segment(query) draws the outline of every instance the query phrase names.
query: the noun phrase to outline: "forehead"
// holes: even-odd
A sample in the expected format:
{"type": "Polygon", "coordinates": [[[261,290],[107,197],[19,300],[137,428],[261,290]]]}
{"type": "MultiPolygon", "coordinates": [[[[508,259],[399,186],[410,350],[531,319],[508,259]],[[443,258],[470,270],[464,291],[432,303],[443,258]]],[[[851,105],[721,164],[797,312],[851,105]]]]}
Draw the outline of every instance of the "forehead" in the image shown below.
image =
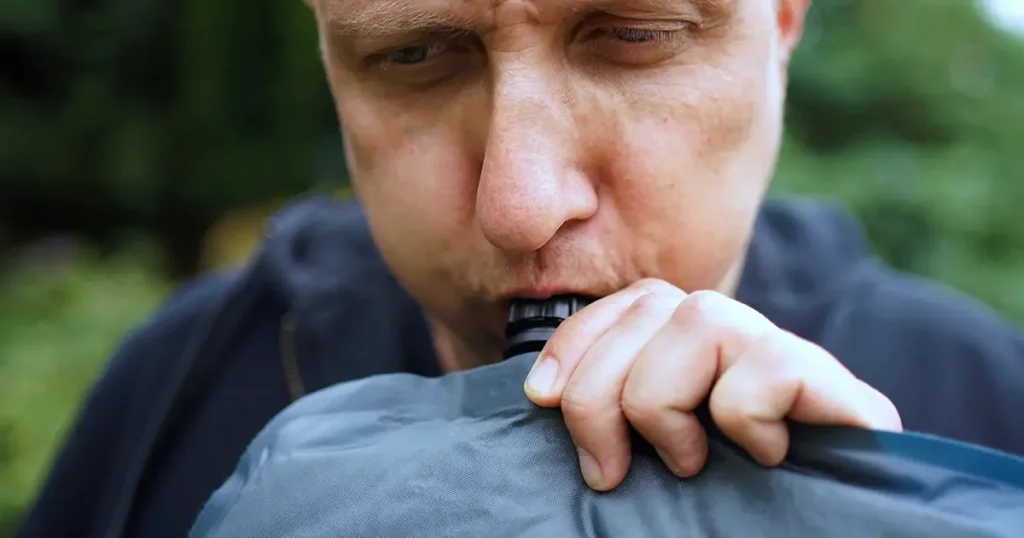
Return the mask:
{"type": "Polygon", "coordinates": [[[495,14],[500,11],[516,13],[521,18],[538,22],[554,21],[591,11],[615,11],[643,13],[668,12],[697,12],[704,15],[717,14],[739,3],[758,0],[319,0],[318,11],[334,29],[335,33],[363,35],[386,34],[404,31],[414,31],[430,27],[458,28],[485,31],[494,24],[495,14]]]}

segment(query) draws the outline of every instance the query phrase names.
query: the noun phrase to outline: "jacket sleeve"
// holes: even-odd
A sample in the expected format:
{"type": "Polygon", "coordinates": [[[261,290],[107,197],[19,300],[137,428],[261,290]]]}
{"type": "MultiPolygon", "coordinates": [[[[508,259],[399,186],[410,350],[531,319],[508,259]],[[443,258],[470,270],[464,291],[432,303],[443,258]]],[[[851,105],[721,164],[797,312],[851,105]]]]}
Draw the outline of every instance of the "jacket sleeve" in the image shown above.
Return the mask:
{"type": "Polygon", "coordinates": [[[167,375],[184,358],[185,346],[217,305],[228,287],[225,276],[203,278],[183,287],[150,319],[125,338],[88,394],[68,435],[18,534],[19,538],[97,538],[104,530],[127,474],[127,462],[131,460],[140,434],[167,375]]]}

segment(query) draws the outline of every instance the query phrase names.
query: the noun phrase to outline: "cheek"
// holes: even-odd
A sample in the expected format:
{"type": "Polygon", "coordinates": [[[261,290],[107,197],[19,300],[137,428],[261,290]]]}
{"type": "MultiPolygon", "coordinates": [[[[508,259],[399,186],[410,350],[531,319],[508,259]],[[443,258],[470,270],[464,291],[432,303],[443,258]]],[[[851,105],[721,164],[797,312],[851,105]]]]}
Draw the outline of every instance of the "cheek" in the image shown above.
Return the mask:
{"type": "Polygon", "coordinates": [[[452,246],[472,227],[476,179],[480,166],[475,165],[458,126],[452,119],[458,115],[443,111],[426,118],[382,108],[379,100],[355,95],[339,100],[339,109],[351,155],[349,166],[353,183],[366,214],[375,240],[385,258],[400,278],[418,278],[421,273],[432,273],[430,266],[442,266],[452,246]]]}
{"type": "Polygon", "coordinates": [[[660,85],[647,92],[643,101],[636,103],[628,113],[618,115],[622,122],[618,130],[624,133],[617,154],[623,173],[633,170],[624,177],[643,177],[642,181],[629,182],[628,188],[644,198],[659,197],[670,191],[680,196],[697,195],[703,200],[729,197],[734,189],[741,188],[760,182],[763,178],[740,172],[759,168],[764,157],[761,147],[771,135],[770,122],[766,121],[767,95],[765,81],[751,76],[731,76],[709,69],[700,69],[705,73],[697,73],[680,80],[694,80],[693,84],[660,85]],[[741,166],[745,162],[756,166],[741,166]]]}
{"type": "Polygon", "coordinates": [[[615,115],[622,119],[616,130],[622,134],[618,143],[610,148],[607,175],[620,221],[628,228],[634,254],[646,265],[688,289],[714,288],[741,254],[769,178],[778,141],[776,104],[771,95],[771,81],[749,55],[743,65],[693,66],[672,74],[672,83],[648,84],[635,93],[628,113],[615,115]]]}

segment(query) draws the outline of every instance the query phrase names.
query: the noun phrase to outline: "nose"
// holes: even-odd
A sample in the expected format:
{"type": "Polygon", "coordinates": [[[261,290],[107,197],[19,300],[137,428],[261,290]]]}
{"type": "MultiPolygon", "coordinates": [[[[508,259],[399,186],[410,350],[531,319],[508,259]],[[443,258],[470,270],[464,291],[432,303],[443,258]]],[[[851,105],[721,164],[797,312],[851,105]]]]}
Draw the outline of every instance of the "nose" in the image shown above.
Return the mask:
{"type": "Polygon", "coordinates": [[[547,73],[533,66],[502,72],[493,79],[491,118],[477,193],[476,208],[478,222],[486,239],[497,248],[512,254],[521,254],[539,250],[556,236],[567,223],[589,219],[596,212],[598,203],[597,193],[584,168],[581,139],[573,120],[573,100],[559,84],[558,73],[547,73]]]}

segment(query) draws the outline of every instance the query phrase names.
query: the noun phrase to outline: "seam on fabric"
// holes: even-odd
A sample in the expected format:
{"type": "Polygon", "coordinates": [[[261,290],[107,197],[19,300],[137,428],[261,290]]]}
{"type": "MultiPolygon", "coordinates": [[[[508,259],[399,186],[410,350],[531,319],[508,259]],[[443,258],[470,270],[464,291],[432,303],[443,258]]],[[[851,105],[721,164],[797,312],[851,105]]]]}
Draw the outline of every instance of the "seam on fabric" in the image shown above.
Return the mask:
{"type": "Polygon", "coordinates": [[[295,340],[297,329],[297,320],[292,312],[286,312],[281,321],[279,335],[282,366],[290,397],[293,402],[304,396],[306,391],[301,373],[301,369],[297,352],[295,340]]]}

